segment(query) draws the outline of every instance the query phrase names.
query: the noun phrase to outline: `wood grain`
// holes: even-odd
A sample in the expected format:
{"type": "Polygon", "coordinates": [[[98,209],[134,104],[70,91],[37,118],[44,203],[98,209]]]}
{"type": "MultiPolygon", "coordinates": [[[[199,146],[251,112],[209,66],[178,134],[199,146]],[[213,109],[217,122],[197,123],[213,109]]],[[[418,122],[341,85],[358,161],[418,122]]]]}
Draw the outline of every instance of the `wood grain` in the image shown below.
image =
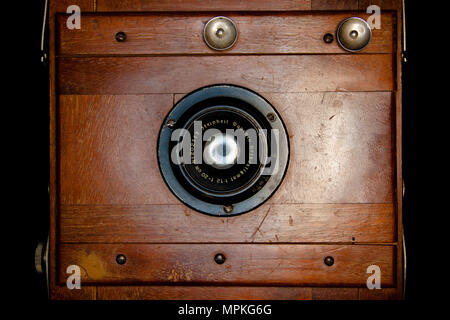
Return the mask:
{"type": "Polygon", "coordinates": [[[312,288],[312,300],[358,300],[358,288],[312,288]]]}
{"type": "Polygon", "coordinates": [[[392,204],[344,204],[340,205],[318,204],[296,204],[279,205],[271,203],[244,215],[227,218],[220,218],[208,216],[198,213],[182,205],[161,205],[131,206],[108,205],[86,206],[62,206],[60,212],[60,241],[66,243],[72,242],[107,243],[145,242],[150,243],[172,242],[203,243],[239,243],[243,242],[256,243],[281,243],[296,242],[313,243],[330,242],[365,243],[369,242],[380,243],[389,243],[395,241],[395,215],[392,204]]]}
{"type": "Polygon", "coordinates": [[[168,110],[172,107],[173,99],[172,95],[135,96],[62,96],[59,104],[60,136],[59,152],[60,160],[60,193],[61,203],[83,204],[92,203],[120,203],[124,204],[153,203],[166,203],[174,199],[165,188],[159,170],[156,157],[156,146],[160,125],[168,110]]]}
{"type": "Polygon", "coordinates": [[[179,285],[175,286],[104,286],[98,287],[98,300],[199,300],[297,300],[311,300],[311,288],[293,287],[265,287],[209,286],[182,286],[179,285]]]}
{"type": "Polygon", "coordinates": [[[93,12],[94,10],[94,0],[50,0],[49,3],[49,9],[50,17],[53,21],[53,16],[57,13],[65,13],[67,12],[67,8],[72,5],[76,5],[80,7],[82,14],[88,12],[93,12]]]}
{"type": "Polygon", "coordinates": [[[359,299],[362,300],[398,300],[402,299],[402,292],[400,288],[383,288],[379,289],[374,289],[370,290],[366,288],[359,288],[359,299]]]}
{"type": "Polygon", "coordinates": [[[283,93],[317,91],[393,91],[392,55],[387,54],[363,55],[299,55],[271,56],[198,56],[105,58],[59,58],[57,67],[59,71],[57,78],[59,94],[123,94],[180,93],[190,92],[204,86],[220,83],[228,83],[243,86],[258,92],[276,92],[283,93]],[[188,77],[190,81],[180,81],[188,77]]]}
{"type": "Polygon", "coordinates": [[[311,6],[312,10],[357,10],[358,8],[358,0],[311,0],[311,6]]]}
{"type": "Polygon", "coordinates": [[[96,288],[92,286],[84,287],[80,290],[69,290],[64,286],[55,286],[51,292],[51,300],[58,300],[167,300],[282,300],[390,300],[396,300],[401,299],[401,291],[395,288],[383,288],[379,290],[370,290],[363,288],[354,288],[288,287],[222,286],[200,286],[160,285],[154,286],[148,285],[146,286],[100,286],[96,288]]]}
{"type": "Polygon", "coordinates": [[[282,186],[274,196],[274,203],[390,203],[394,200],[393,139],[392,131],[394,126],[392,101],[393,97],[390,92],[379,92],[377,93],[336,93],[314,94],[266,94],[265,96],[280,113],[287,127],[290,140],[290,164],[282,186]]]}
{"type": "Polygon", "coordinates": [[[56,76],[55,49],[55,43],[56,39],[55,32],[55,15],[56,5],[61,2],[54,0],[49,0],[49,15],[48,20],[49,26],[48,30],[49,38],[49,89],[49,156],[50,160],[49,167],[49,211],[50,215],[49,220],[49,259],[47,267],[48,271],[48,289],[50,298],[53,299],[58,295],[52,293],[57,289],[57,270],[56,266],[57,262],[56,252],[57,242],[57,226],[59,223],[57,215],[58,199],[58,193],[57,188],[58,182],[57,163],[58,153],[56,140],[57,132],[57,125],[58,121],[57,117],[56,76]]]}
{"type": "Polygon", "coordinates": [[[216,11],[262,11],[266,10],[275,11],[306,10],[310,10],[311,6],[311,0],[248,0],[244,1],[240,0],[156,0],[97,0],[97,5],[98,11],[117,11],[121,12],[132,11],[216,11]]]}
{"type": "MultiPolygon", "coordinates": [[[[285,120],[290,140],[290,164],[284,181],[274,197],[276,204],[297,203],[392,203],[393,195],[391,116],[391,94],[384,92],[374,93],[342,93],[269,95],[269,99],[285,120]]],[[[159,172],[156,155],[156,147],[159,128],[163,118],[171,107],[172,99],[169,95],[128,95],[124,96],[61,96],[59,108],[60,130],[60,203],[69,205],[82,204],[114,204],[127,205],[150,204],[180,204],[166,187],[159,172]]]]}
{"type": "MultiPolygon", "coordinates": [[[[206,22],[214,15],[208,14],[185,14],[110,15],[88,14],[83,15],[83,28],[79,30],[75,29],[71,30],[66,27],[66,15],[58,16],[58,26],[59,38],[57,50],[58,55],[119,55],[158,54],[275,54],[287,53],[291,54],[310,53],[346,53],[335,41],[327,45],[323,40],[324,34],[330,33],[334,34],[337,26],[343,20],[349,17],[349,13],[331,13],[259,14],[227,14],[237,25],[239,32],[238,42],[228,51],[214,51],[207,46],[203,39],[203,29],[206,22]],[[117,42],[114,35],[119,31],[127,33],[127,40],[123,42],[117,42]]],[[[391,53],[393,44],[393,14],[384,13],[381,17],[382,29],[374,29],[370,45],[361,52],[365,53],[391,53]]],[[[367,14],[360,14],[353,14],[367,20],[367,14]]]]}
{"type": "Polygon", "coordinates": [[[362,10],[366,11],[367,7],[371,5],[376,5],[380,7],[382,14],[384,10],[400,10],[401,8],[401,0],[359,0],[359,9],[362,10]]]}
{"type": "Polygon", "coordinates": [[[74,289],[70,290],[66,285],[55,285],[50,285],[50,290],[49,295],[51,300],[96,300],[96,286],[81,286],[81,289],[74,289]]]}
{"type": "Polygon", "coordinates": [[[149,283],[167,284],[171,283],[184,284],[212,284],[314,286],[318,285],[337,286],[366,286],[367,274],[367,267],[374,264],[381,268],[381,287],[393,287],[395,277],[395,246],[338,245],[303,245],[281,244],[276,245],[266,244],[262,245],[252,244],[241,245],[225,244],[68,244],[60,244],[59,251],[60,272],[59,277],[60,283],[65,283],[67,276],[65,272],[68,265],[78,265],[81,269],[81,282],[87,284],[107,283],[138,284],[149,283]],[[215,264],[214,257],[218,252],[226,256],[225,264],[215,264]],[[124,254],[127,258],[126,264],[118,265],[115,260],[117,254],[124,254]],[[326,266],[323,259],[331,255],[334,259],[333,266],[326,266]]]}

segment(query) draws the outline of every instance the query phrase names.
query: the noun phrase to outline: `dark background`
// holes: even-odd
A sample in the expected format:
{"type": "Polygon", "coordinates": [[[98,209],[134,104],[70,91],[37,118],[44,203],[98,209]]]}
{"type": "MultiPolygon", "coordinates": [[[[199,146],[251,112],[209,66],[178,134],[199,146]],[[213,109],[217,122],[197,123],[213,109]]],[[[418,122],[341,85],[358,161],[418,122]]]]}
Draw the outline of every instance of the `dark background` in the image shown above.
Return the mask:
{"type": "MultiPolygon", "coordinates": [[[[3,94],[9,98],[7,105],[16,114],[3,117],[4,128],[8,127],[5,140],[13,138],[11,151],[6,158],[14,165],[3,170],[13,175],[14,184],[7,186],[13,197],[2,200],[6,203],[12,203],[13,210],[7,210],[7,215],[18,220],[7,225],[3,220],[3,228],[12,233],[6,245],[14,251],[9,255],[6,265],[8,270],[18,271],[18,275],[6,274],[12,281],[11,292],[15,292],[13,296],[25,306],[31,303],[40,306],[55,305],[47,301],[47,294],[44,277],[36,274],[34,270],[34,251],[37,243],[46,239],[48,234],[49,214],[48,182],[49,172],[49,121],[48,98],[48,68],[41,63],[40,47],[44,0],[38,0],[20,4],[21,8],[10,9],[21,13],[13,16],[8,28],[3,29],[3,42],[6,46],[7,59],[3,60],[4,67],[13,69],[11,75],[4,78],[3,94]]],[[[407,62],[403,68],[403,171],[406,188],[403,216],[407,250],[408,266],[405,302],[430,298],[429,294],[423,291],[424,279],[431,278],[430,274],[424,275],[424,265],[428,266],[432,262],[424,264],[424,256],[430,258],[430,252],[424,242],[424,232],[433,222],[424,220],[424,217],[431,217],[434,212],[424,210],[433,199],[425,195],[434,187],[423,181],[434,169],[423,162],[425,156],[432,154],[433,148],[426,132],[436,132],[423,124],[433,125],[430,113],[423,110],[431,110],[434,102],[427,93],[436,90],[433,78],[421,76],[434,69],[424,55],[424,51],[430,51],[429,43],[423,44],[430,30],[423,27],[423,2],[408,0],[407,5],[407,62]]],[[[286,306],[282,306],[283,310],[298,310],[294,302],[286,306]]],[[[160,309],[168,305],[159,303],[160,309]]],[[[438,61],[439,54],[435,54],[438,61]]]]}

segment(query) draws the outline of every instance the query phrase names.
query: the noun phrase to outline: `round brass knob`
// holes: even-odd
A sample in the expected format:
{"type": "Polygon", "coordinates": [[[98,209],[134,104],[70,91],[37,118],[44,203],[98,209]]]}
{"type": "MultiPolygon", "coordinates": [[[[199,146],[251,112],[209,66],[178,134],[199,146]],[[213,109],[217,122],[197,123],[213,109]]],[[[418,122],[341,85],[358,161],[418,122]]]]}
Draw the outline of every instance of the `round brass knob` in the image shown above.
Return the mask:
{"type": "Polygon", "coordinates": [[[370,41],[372,36],[372,32],[370,27],[368,23],[364,20],[355,16],[350,18],[346,19],[339,24],[337,31],[337,38],[338,42],[342,48],[348,51],[354,52],[359,51],[363,49],[368,45],[370,41]]]}
{"type": "Polygon", "coordinates": [[[237,28],[234,22],[230,19],[226,17],[220,16],[210,19],[205,25],[203,33],[204,39],[207,45],[211,48],[215,50],[225,50],[231,48],[237,40],[238,32],[237,28]]]}

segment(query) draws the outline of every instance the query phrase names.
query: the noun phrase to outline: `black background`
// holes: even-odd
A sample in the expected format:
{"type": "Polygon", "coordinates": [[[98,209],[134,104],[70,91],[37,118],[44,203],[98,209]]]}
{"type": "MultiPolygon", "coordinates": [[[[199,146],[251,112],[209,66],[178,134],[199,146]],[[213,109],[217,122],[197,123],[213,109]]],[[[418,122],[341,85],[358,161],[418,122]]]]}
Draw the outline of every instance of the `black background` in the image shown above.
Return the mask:
{"type": "MultiPolygon", "coordinates": [[[[37,242],[45,240],[48,233],[49,202],[48,197],[49,156],[48,69],[40,63],[40,45],[44,0],[21,2],[17,8],[3,9],[3,15],[8,20],[3,22],[2,42],[3,52],[3,68],[10,71],[9,75],[3,74],[3,94],[5,98],[3,105],[3,140],[11,145],[8,150],[4,150],[2,159],[9,162],[4,168],[6,174],[12,175],[12,182],[5,187],[12,194],[3,197],[5,211],[2,226],[6,235],[3,266],[7,271],[2,274],[11,282],[7,287],[8,297],[24,306],[21,312],[28,306],[44,312],[51,310],[58,311],[62,309],[81,315],[90,310],[105,306],[116,314],[126,313],[124,306],[131,306],[135,309],[145,309],[148,318],[152,318],[156,308],[168,315],[175,314],[177,305],[185,305],[174,302],[135,304],[113,303],[83,303],[88,309],[76,307],[79,303],[48,302],[44,278],[34,273],[34,252],[37,242]],[[10,223],[9,218],[15,219],[10,223]]],[[[431,253],[428,240],[433,239],[434,234],[424,235],[440,221],[432,220],[434,212],[430,207],[430,202],[437,201],[433,188],[427,177],[436,175],[435,161],[426,161],[439,157],[428,134],[438,136],[435,118],[444,115],[435,108],[444,106],[435,93],[439,90],[435,80],[441,68],[431,63],[441,60],[443,54],[423,40],[432,36],[429,29],[423,27],[425,13],[422,2],[409,0],[407,4],[407,61],[403,70],[403,171],[406,188],[403,213],[408,259],[406,301],[392,303],[396,306],[412,306],[411,300],[422,301],[436,298],[436,294],[430,294],[430,286],[431,279],[439,279],[438,272],[445,272],[434,266],[440,262],[441,256],[435,256],[431,253]],[[425,58],[425,51],[432,55],[425,58]],[[436,77],[429,75],[431,70],[436,77]]],[[[322,308],[315,302],[285,302],[274,305],[274,313],[287,312],[301,316],[301,312],[315,310],[327,317],[338,309],[363,311],[368,310],[371,315],[383,315],[379,305],[365,302],[347,303],[326,303],[330,308],[322,308]]]]}

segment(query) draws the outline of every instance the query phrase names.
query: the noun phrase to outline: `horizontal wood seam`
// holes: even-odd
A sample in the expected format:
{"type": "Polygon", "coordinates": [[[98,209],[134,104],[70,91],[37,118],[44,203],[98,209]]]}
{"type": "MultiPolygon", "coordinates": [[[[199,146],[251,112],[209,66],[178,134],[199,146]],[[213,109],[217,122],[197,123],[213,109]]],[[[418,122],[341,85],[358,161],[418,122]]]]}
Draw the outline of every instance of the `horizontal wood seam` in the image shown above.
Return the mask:
{"type": "Polygon", "coordinates": [[[58,244],[65,245],[80,245],[93,244],[100,245],[98,244],[111,245],[123,244],[130,245],[187,245],[191,244],[196,245],[216,245],[220,244],[247,245],[328,245],[332,246],[337,245],[358,245],[363,246],[367,245],[376,246],[398,246],[398,242],[385,242],[387,243],[379,242],[221,242],[178,242],[115,242],[95,242],[91,241],[87,242],[71,242],[63,241],[58,244]]]}

